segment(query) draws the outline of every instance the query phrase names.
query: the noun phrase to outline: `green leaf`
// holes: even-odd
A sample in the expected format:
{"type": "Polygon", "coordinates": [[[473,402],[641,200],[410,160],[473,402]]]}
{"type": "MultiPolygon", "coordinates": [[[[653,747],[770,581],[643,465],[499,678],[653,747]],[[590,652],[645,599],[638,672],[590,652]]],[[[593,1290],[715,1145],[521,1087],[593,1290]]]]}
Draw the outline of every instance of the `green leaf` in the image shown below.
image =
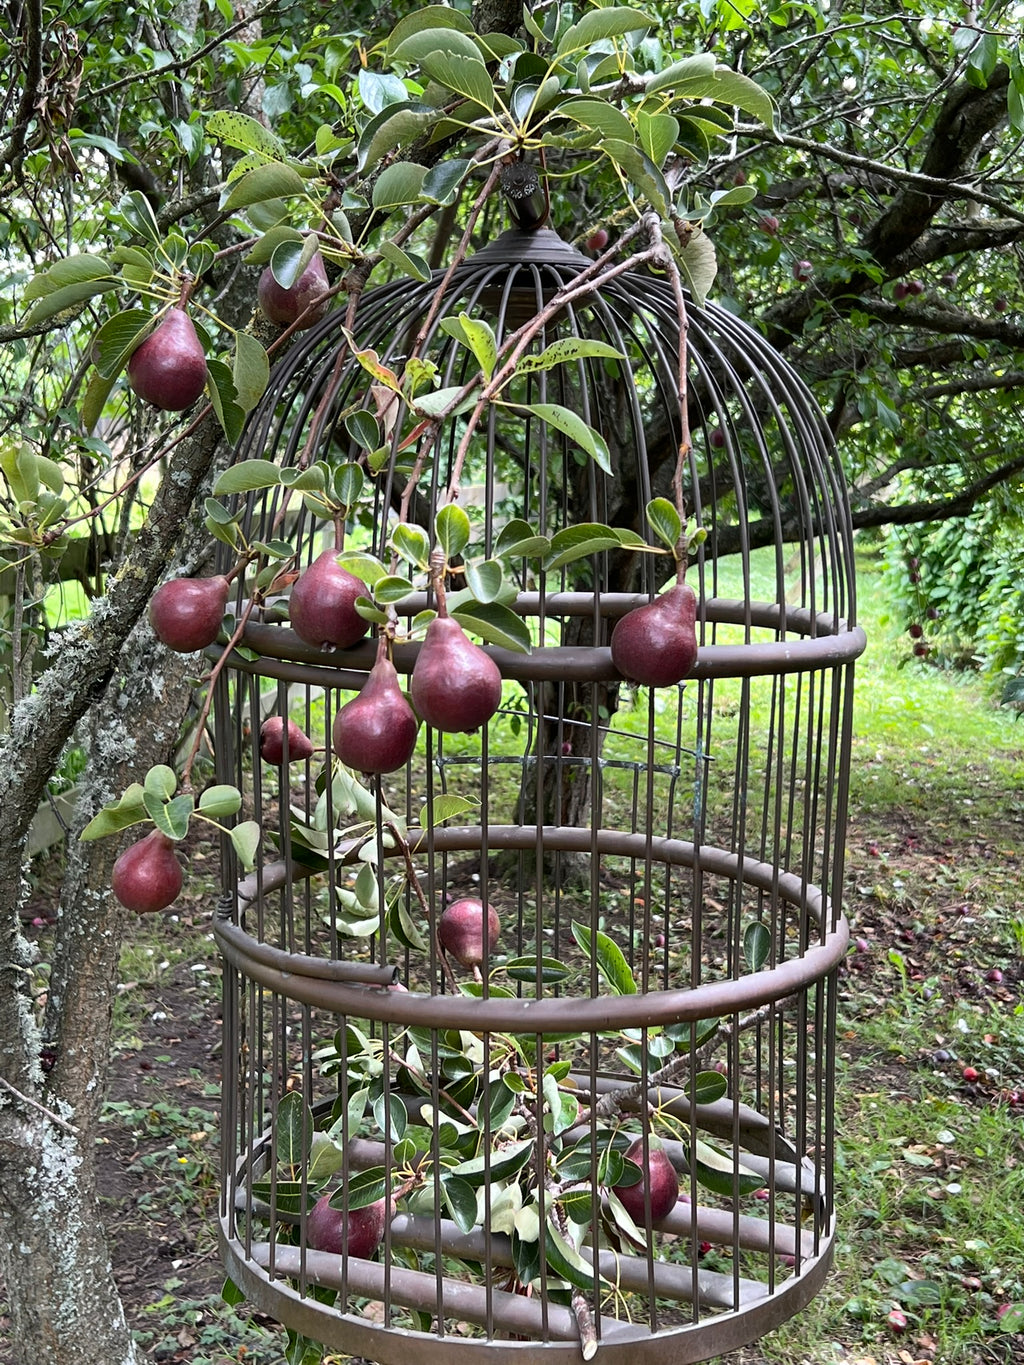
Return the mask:
{"type": "Polygon", "coordinates": [[[473,393],[468,394],[463,402],[454,408],[450,413],[446,411],[462,393],[464,385],[447,387],[417,396],[412,404],[416,414],[430,418],[455,415],[474,403],[473,393]]]}
{"type": "Polygon", "coordinates": [[[417,8],[398,22],[387,40],[389,58],[393,58],[395,48],[411,35],[425,29],[434,31],[437,41],[444,41],[444,36],[435,32],[439,29],[448,29],[467,34],[473,34],[473,25],[467,15],[446,4],[432,4],[417,8]]]}
{"type": "Polygon", "coordinates": [[[558,984],[571,976],[572,972],[566,965],[557,959],[549,957],[537,958],[533,955],[512,959],[504,964],[504,969],[512,979],[529,984],[536,983],[538,976],[538,966],[541,983],[545,985],[558,984]]]}
{"type": "Polygon", "coordinates": [[[654,534],[671,550],[675,550],[682,534],[682,522],[677,510],[669,500],[659,497],[648,502],[646,509],[647,520],[654,534]]]}
{"type": "Polygon", "coordinates": [[[236,180],[221,205],[221,210],[230,212],[270,200],[303,194],[305,190],[305,182],[300,174],[291,166],[276,162],[255,167],[236,180]]]}
{"type": "Polygon", "coordinates": [[[457,316],[444,319],[441,324],[441,329],[471,350],[481,370],[487,379],[492,378],[497,356],[497,343],[493,329],[486,321],[475,319],[464,311],[457,316]]]}
{"type": "Polygon", "coordinates": [[[513,519],[503,527],[494,544],[494,554],[501,557],[543,559],[550,553],[551,542],[548,537],[539,535],[529,523],[522,519],[513,519]]]}
{"type": "Polygon", "coordinates": [[[446,206],[454,203],[460,188],[474,163],[467,158],[453,158],[438,163],[428,170],[421,187],[420,194],[422,199],[440,206],[446,206]]]}
{"type": "Polygon", "coordinates": [[[550,369],[560,364],[576,361],[587,358],[625,359],[623,353],[609,344],[602,341],[568,337],[548,345],[539,355],[523,357],[517,364],[515,370],[516,376],[550,369]]]}
{"type": "Polygon", "coordinates": [[[373,586],[373,597],[378,604],[386,605],[402,601],[414,591],[414,585],[409,579],[398,576],[383,574],[373,586]]]}
{"type": "Polygon", "coordinates": [[[588,453],[605,473],[612,473],[608,445],[601,434],[587,424],[577,413],[562,405],[546,403],[514,405],[518,411],[530,413],[538,417],[549,426],[562,433],[588,453]]]}
{"type": "Polygon", "coordinates": [[[207,362],[207,368],[209,381],[208,388],[212,405],[229,444],[234,445],[238,440],[244,425],[245,413],[237,402],[232,374],[228,366],[219,360],[212,359],[207,362]]]}
{"type": "Polygon", "coordinates": [[[438,792],[430,804],[424,803],[421,809],[421,822],[429,820],[432,828],[448,820],[462,815],[477,808],[479,802],[456,794],[438,792]]]}
{"type": "Polygon", "coordinates": [[[276,282],[284,289],[290,289],[302,275],[319,248],[319,241],[313,233],[297,240],[289,236],[278,242],[273,249],[270,260],[271,271],[276,282]]]}
{"type": "Polygon", "coordinates": [[[702,97],[709,98],[720,104],[737,107],[771,128],[775,115],[775,106],[769,94],[752,79],[725,66],[717,66],[711,88],[702,92],[702,97]]]}
{"type": "Polygon", "coordinates": [[[379,250],[383,258],[396,268],[413,279],[422,282],[428,282],[431,277],[431,271],[427,262],[420,256],[404,251],[386,238],[380,243],[379,250]]]}
{"type": "Polygon", "coordinates": [[[440,51],[435,49],[421,59],[421,67],[431,78],[447,88],[464,96],[488,111],[493,108],[494,100],[493,84],[485,66],[478,53],[472,57],[451,51],[440,51]]]}
{"type": "Polygon", "coordinates": [[[716,63],[712,53],[699,53],[671,64],[649,78],[644,86],[648,95],[664,89],[672,89],[678,97],[699,98],[713,86],[716,63]]]}
{"type": "Polygon", "coordinates": [[[357,83],[359,94],[365,108],[372,114],[376,114],[389,104],[404,103],[408,97],[408,92],[403,81],[391,74],[375,72],[367,68],[361,68],[358,74],[357,83]]]}
{"type": "Polygon", "coordinates": [[[409,64],[422,63],[434,54],[456,57],[483,65],[482,55],[471,29],[461,30],[453,24],[446,23],[442,26],[419,24],[410,28],[396,42],[394,33],[388,43],[389,57],[392,62],[398,61],[409,64]]]}
{"type": "Polygon", "coordinates": [[[354,508],[362,494],[365,484],[365,476],[361,467],[353,461],[346,461],[335,469],[333,480],[335,496],[339,505],[348,511],[354,508]]]}
{"type": "MultiPolygon", "coordinates": [[[[699,306],[703,306],[717,274],[717,259],[714,247],[706,233],[699,231],[692,236],[683,250],[676,254],[679,264],[685,276],[694,299],[699,306]]],[[[674,233],[668,235],[671,242],[674,233]]]]}
{"type": "Polygon", "coordinates": [[[130,230],[145,238],[154,246],[160,245],[162,238],[153,210],[145,194],[138,190],[133,190],[123,196],[119,202],[117,211],[130,230]]]}
{"type": "Polygon", "coordinates": [[[626,178],[660,215],[667,214],[671,197],[662,172],[647,153],[632,143],[617,139],[605,139],[602,148],[626,178]]]}
{"type": "Polygon", "coordinates": [[[303,233],[285,224],[281,224],[270,229],[258,240],[244,259],[247,264],[260,265],[270,264],[278,248],[285,243],[290,243],[301,248],[307,239],[303,233]]]}
{"type": "Polygon", "coordinates": [[[486,1153],[458,1164],[451,1169],[454,1174],[476,1188],[486,1181],[493,1182],[510,1179],[530,1161],[535,1149],[534,1139],[530,1138],[506,1146],[493,1153],[486,1153]]]}
{"type": "Polygon", "coordinates": [[[22,296],[24,303],[39,299],[69,286],[95,282],[99,280],[111,280],[111,267],[104,258],[83,253],[60,259],[36,274],[25,287],[22,296]]]}
{"type": "Polygon", "coordinates": [[[449,561],[460,555],[470,541],[472,530],[470,519],[464,509],[456,504],[448,504],[438,511],[435,518],[435,536],[449,561]]]}
{"type": "Polygon", "coordinates": [[[699,1073],[686,1088],[686,1094],[694,1103],[703,1105],[712,1104],[726,1095],[728,1088],[728,1081],[726,1076],[716,1071],[705,1071],[699,1073]]]}
{"type": "Polygon", "coordinates": [[[427,569],[429,565],[430,541],[425,531],[420,527],[405,523],[401,523],[395,527],[390,539],[392,546],[400,556],[421,569],[427,569]]]}
{"type": "Polygon", "coordinates": [[[229,1277],[225,1277],[221,1290],[221,1299],[229,1306],[236,1306],[244,1301],[246,1297],[245,1292],[238,1287],[229,1277]]]}
{"type": "Polygon", "coordinates": [[[764,1186],[764,1177],[749,1170],[708,1143],[698,1139],[694,1146],[692,1158],[689,1145],[684,1145],[687,1162],[692,1161],[697,1180],[706,1188],[724,1197],[731,1197],[734,1192],[734,1172],[735,1176],[735,1187],[741,1195],[749,1194],[764,1186]]]}
{"type": "Polygon", "coordinates": [[[425,173],[425,167],[416,163],[405,161],[399,161],[390,165],[383,170],[373,186],[372,203],[374,208],[385,209],[413,204],[419,197],[420,189],[425,173]]]}
{"type": "Polygon", "coordinates": [[[631,32],[657,27],[657,20],[643,11],[627,7],[610,7],[588,11],[564,33],[555,50],[556,57],[564,57],[587,48],[599,41],[624,35],[631,32]]]}
{"type": "Polygon", "coordinates": [[[278,1162],[293,1167],[304,1165],[310,1148],[314,1126],[312,1111],[297,1090],[285,1095],[278,1104],[274,1127],[274,1138],[278,1162]]]}
{"type": "Polygon", "coordinates": [[[247,460],[228,468],[219,477],[213,491],[216,496],[220,496],[257,490],[275,486],[280,482],[281,468],[270,461],[262,460],[247,460]]]}
{"type": "Polygon", "coordinates": [[[116,280],[88,280],[80,283],[67,285],[39,298],[21,320],[24,327],[32,327],[71,310],[77,311],[80,304],[97,295],[116,289],[118,285],[116,280]]]}
{"type": "Polygon", "coordinates": [[[347,415],[345,419],[345,426],[349,435],[355,443],[365,450],[370,451],[374,450],[381,444],[380,429],[375,416],[368,409],[361,409],[347,415]]]}
{"type": "Polygon", "coordinates": [[[375,1100],[372,1107],[375,1120],[380,1131],[392,1141],[400,1141],[404,1135],[408,1122],[408,1114],[402,1099],[396,1094],[384,1092],[375,1100]]]}
{"type": "Polygon", "coordinates": [[[545,561],[545,568],[551,572],[568,564],[602,551],[618,547],[620,539],[612,529],[603,524],[584,524],[564,528],[552,537],[550,555],[545,561]]]}
{"type": "Polygon", "coordinates": [[[346,1186],[334,1193],[330,1201],[332,1207],[353,1210],[365,1207],[378,1202],[385,1197],[388,1189],[388,1181],[384,1167],[371,1167],[351,1176],[346,1186]]]}
{"type": "Polygon", "coordinates": [[[388,105],[366,125],[359,137],[357,159],[357,169],[362,172],[370,170],[388,153],[416,140],[443,116],[441,112],[428,105],[410,101],[403,105],[388,105]]]}
{"type": "Polygon", "coordinates": [[[678,122],[672,115],[663,113],[649,114],[640,109],[637,114],[637,130],[642,148],[656,167],[661,167],[678,138],[679,130],[678,122]]]}
{"type": "Polygon", "coordinates": [[[388,914],[388,925],[391,932],[404,947],[421,952],[427,950],[427,944],[418,926],[412,918],[402,896],[399,896],[390,907],[388,914]]]}
{"type": "Polygon", "coordinates": [[[465,563],[464,570],[468,586],[474,597],[481,603],[487,603],[495,601],[501,591],[503,583],[503,570],[500,561],[495,558],[481,561],[465,563]]]}
{"type": "Polygon", "coordinates": [[[232,110],[219,110],[208,115],[206,123],[208,134],[236,149],[260,153],[270,159],[281,160],[286,154],[286,147],[273,132],[253,118],[241,112],[232,110]]]}
{"type": "Polygon", "coordinates": [[[230,829],[230,838],[237,857],[245,870],[252,871],[255,865],[255,854],[259,843],[261,831],[257,821],[247,821],[230,829]]]}
{"type": "MultiPolygon", "coordinates": [[[[566,1239],[553,1221],[548,1221],[545,1228],[545,1250],[548,1267],[557,1276],[577,1288],[592,1291],[595,1283],[595,1272],[593,1267],[587,1264],[579,1253],[566,1239]]],[[[597,1274],[596,1279],[602,1278],[597,1274]]]]}
{"type": "Polygon", "coordinates": [[[351,573],[358,578],[371,589],[382,579],[386,576],[386,569],[377,559],[363,551],[352,550],[339,553],[338,562],[351,573]]]}
{"type": "Polygon", "coordinates": [[[153,315],[141,309],[133,309],[112,315],[95,333],[89,350],[99,373],[106,378],[113,378],[118,374],[134,350],[148,334],[153,321],[153,315]]]}
{"type": "Polygon", "coordinates": [[[570,99],[559,106],[557,115],[570,118],[584,127],[599,132],[602,136],[615,138],[625,141],[631,141],[634,137],[634,129],[628,117],[613,105],[606,101],[595,99],[570,99]]]}
{"type": "Polygon", "coordinates": [[[138,782],[130,785],[116,803],[106,806],[89,821],[79,837],[83,841],[89,841],[117,833],[148,818],[144,801],[144,789],[138,782]]]}
{"type": "Polygon", "coordinates": [[[752,972],[758,972],[769,958],[771,951],[771,936],[767,928],[764,924],[755,921],[747,925],[743,937],[743,956],[748,969],[752,972]]]}
{"type": "Polygon", "coordinates": [[[532,650],[533,639],[529,628],[524,620],[509,608],[497,602],[466,602],[450,613],[467,630],[493,645],[522,653],[528,653],[532,650]]]}
{"type": "Polygon", "coordinates": [[[236,813],[241,808],[242,798],[237,788],[230,785],[215,785],[204,790],[199,797],[198,810],[212,818],[228,817],[236,813]]]}
{"type": "Polygon", "coordinates": [[[469,1233],[477,1225],[477,1192],[472,1184],[448,1172],[443,1172],[440,1179],[443,1200],[453,1219],[462,1232],[469,1233]]]}
{"type": "Polygon", "coordinates": [[[146,810],[156,827],[168,838],[179,841],[187,836],[189,820],[194,808],[194,799],[191,794],[183,794],[165,803],[151,791],[144,791],[143,800],[146,810]]]}
{"type": "Polygon", "coordinates": [[[266,350],[258,340],[245,331],[237,331],[235,338],[235,350],[233,368],[233,379],[239,406],[246,412],[251,411],[263,395],[269,381],[269,360],[266,350]]]}
{"type": "Polygon", "coordinates": [[[150,768],[144,779],[144,789],[162,800],[170,800],[177,788],[177,778],[173,769],[166,765],[160,764],[150,768]]]}
{"type": "Polygon", "coordinates": [[[309,1208],[315,1200],[317,1192],[301,1181],[280,1179],[273,1181],[267,1178],[252,1181],[251,1190],[254,1199],[275,1207],[278,1213],[296,1215],[309,1208]]]}
{"type": "Polygon", "coordinates": [[[573,921],[571,927],[574,938],[581,949],[588,958],[595,958],[594,949],[596,945],[596,964],[610,989],[617,995],[628,995],[637,993],[637,986],[632,972],[620,948],[606,933],[598,930],[595,937],[589,927],[577,921],[573,921]]]}

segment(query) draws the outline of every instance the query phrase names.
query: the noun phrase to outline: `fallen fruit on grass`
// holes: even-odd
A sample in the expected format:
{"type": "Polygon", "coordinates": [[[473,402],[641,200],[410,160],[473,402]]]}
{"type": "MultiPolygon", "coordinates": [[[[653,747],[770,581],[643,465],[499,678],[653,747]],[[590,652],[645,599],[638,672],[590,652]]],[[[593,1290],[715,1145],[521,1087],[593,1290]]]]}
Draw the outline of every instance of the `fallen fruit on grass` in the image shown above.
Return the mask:
{"type": "Polygon", "coordinates": [[[887,1315],[886,1321],[890,1329],[896,1334],[900,1334],[906,1331],[908,1325],[908,1321],[905,1313],[900,1308],[893,1308],[887,1315]]]}
{"type": "Polygon", "coordinates": [[[410,691],[413,703],[422,719],[435,729],[450,733],[475,731],[488,722],[500,706],[502,689],[501,674],[493,659],[479,646],[470,641],[457,621],[447,616],[438,615],[429,625],[414,666],[410,682],[410,691]]]}
{"type": "Polygon", "coordinates": [[[152,832],[125,850],[114,863],[111,884],[115,897],[128,909],[140,914],[157,912],[170,906],[180,893],[183,881],[182,868],[174,853],[174,841],[155,828],[152,832]]]}
{"type": "Polygon", "coordinates": [[[270,321],[282,326],[290,326],[303,314],[310,305],[314,305],[302,320],[300,331],[309,328],[322,318],[330,306],[330,300],[322,298],[330,288],[322,255],[317,250],[296,282],[286,288],[279,283],[269,265],[262,271],[257,288],[259,308],[270,321]]]}
{"type": "Polygon", "coordinates": [[[287,735],[288,762],[292,763],[306,760],[313,755],[314,749],[312,742],[295,722],[288,718],[287,728],[283,717],[276,715],[267,718],[261,727],[259,739],[259,752],[263,761],[276,766],[282,766],[285,760],[285,735],[287,735]]]}
{"type": "Polygon", "coordinates": [[[376,661],[358,695],[338,711],[334,719],[332,736],[334,752],[343,763],[361,773],[389,773],[404,767],[415,749],[419,723],[402,690],[393,663],[388,659],[383,637],[376,661]]]}
{"type": "Polygon", "coordinates": [[[678,582],[653,601],[630,612],[616,623],[610,640],[612,661],[620,675],[631,681],[652,686],[664,686],[679,682],[690,674],[697,660],[698,652],[695,625],[697,601],[694,591],[687,584],[678,582]]]}
{"type": "Polygon", "coordinates": [[[208,578],[180,578],[167,581],[156,590],[149,604],[149,619],[155,634],[163,643],[176,652],[191,653],[212,644],[219,635],[230,586],[228,580],[221,575],[208,578]]]}
{"type": "Polygon", "coordinates": [[[170,309],[158,326],[135,350],[128,361],[127,372],[129,385],[139,397],[160,409],[168,411],[184,411],[194,404],[205,387],[207,372],[205,355],[194,325],[183,309],[175,307],[170,309]]]}
{"type": "MultiPolygon", "coordinates": [[[[472,898],[465,898],[453,902],[442,914],[438,923],[438,938],[444,950],[464,967],[478,967],[486,960],[484,936],[485,908],[482,901],[472,898]]],[[[489,904],[486,908],[487,941],[486,948],[488,952],[493,950],[500,933],[500,920],[496,910],[489,904]]]]}
{"type": "Polygon", "coordinates": [[[289,616],[291,627],[306,643],[321,647],[332,645],[345,649],[359,641],[368,632],[369,624],[355,609],[355,599],[368,593],[365,583],[342,567],[337,560],[338,550],[329,549],[318,556],[292,585],[289,602],[289,616]]]}
{"type": "Polygon", "coordinates": [[[980,1073],[972,1066],[965,1066],[962,1071],[963,1080],[968,1083],[973,1083],[978,1081],[980,1077],[980,1073]]]}
{"type": "Polygon", "coordinates": [[[650,1191],[650,1218],[652,1223],[661,1222],[674,1207],[680,1194],[678,1174],[657,1138],[651,1136],[648,1140],[646,1166],[643,1139],[637,1139],[624,1154],[625,1158],[639,1166],[644,1175],[638,1183],[613,1187],[615,1193],[631,1218],[639,1226],[643,1226],[646,1220],[645,1207],[646,1191],[650,1191]]]}
{"type": "Polygon", "coordinates": [[[384,1199],[357,1209],[348,1210],[333,1208],[330,1203],[330,1195],[324,1195],[316,1203],[307,1216],[306,1231],[308,1245],[315,1250],[369,1259],[375,1254],[383,1238],[387,1205],[384,1199]]]}

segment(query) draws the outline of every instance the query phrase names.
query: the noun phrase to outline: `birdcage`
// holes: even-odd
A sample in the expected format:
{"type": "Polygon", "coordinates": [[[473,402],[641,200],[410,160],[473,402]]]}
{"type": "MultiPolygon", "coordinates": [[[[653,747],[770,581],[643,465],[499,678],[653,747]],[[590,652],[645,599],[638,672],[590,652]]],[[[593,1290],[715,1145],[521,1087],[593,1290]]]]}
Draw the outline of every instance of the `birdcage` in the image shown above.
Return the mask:
{"type": "MultiPolygon", "coordinates": [[[[841,474],[825,423],[803,383],[757,332],[724,309],[682,301],[664,273],[607,271],[544,229],[507,232],[444,276],[399,279],[364,296],[351,322],[332,311],[277,366],[238,451],[256,486],[236,506],[237,543],[296,549],[295,572],[327,556],[361,578],[368,634],[351,644],[309,643],[288,622],[288,559],[265,565],[255,607],[248,603],[257,557],[236,600],[245,627],[220,676],[216,706],[218,781],[236,783],[263,834],[250,872],[227,844],[216,935],[225,960],[222,1248],[230,1277],[248,1297],[299,1335],[380,1362],[529,1357],[692,1362],[735,1348],[785,1321],[817,1292],[832,1258],[836,972],[848,942],[841,908],[853,662],[865,643],[855,620],[850,522],[841,474]],[[438,610],[501,671],[496,712],[479,727],[423,723],[407,762],[370,777],[332,752],[337,722],[384,657],[407,684],[438,610]],[[657,597],[675,570],[694,591],[696,653],[682,678],[640,683],[661,637],[625,631],[613,660],[612,632],[657,597]],[[259,743],[268,716],[280,727],[271,762],[259,743]]],[[[429,674],[427,691],[461,715],[463,677],[454,663],[429,674]]]]}

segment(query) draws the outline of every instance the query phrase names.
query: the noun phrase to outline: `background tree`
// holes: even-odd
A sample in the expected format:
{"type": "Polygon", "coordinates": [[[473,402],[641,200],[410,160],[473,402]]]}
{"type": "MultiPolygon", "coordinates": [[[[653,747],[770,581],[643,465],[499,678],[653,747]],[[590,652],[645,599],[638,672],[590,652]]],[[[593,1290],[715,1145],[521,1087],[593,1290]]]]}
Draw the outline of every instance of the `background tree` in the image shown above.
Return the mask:
{"type": "MultiPolygon", "coordinates": [[[[154,675],[144,608],[170,563],[201,569],[208,543],[197,508],[241,418],[238,387],[258,388],[259,350],[234,337],[250,320],[258,266],[246,262],[238,216],[221,208],[231,172],[237,187],[254,149],[243,139],[212,135],[209,114],[247,109],[281,160],[324,171],[360,244],[371,251],[390,235],[436,264],[450,259],[482,181],[467,167],[453,192],[414,200],[400,217],[372,210],[372,166],[354,161],[368,126],[422,76],[415,59],[390,71],[375,44],[410,6],[385,15],[353,4],[340,14],[317,3],[246,11],[153,1],[132,9],[14,0],[0,48],[6,76],[0,97],[0,241],[5,270],[0,305],[0,456],[7,565],[1,578],[9,665],[8,726],[0,769],[0,1092],[0,1251],[21,1347],[43,1365],[137,1360],[113,1285],[95,1202],[91,1139],[102,1098],[111,996],[125,916],[105,893],[112,851],[106,842],[75,848],[59,913],[49,1002],[42,1018],[28,992],[31,950],[19,930],[26,829],[72,736],[91,755],[76,830],[130,777],[172,752],[188,704],[183,669],[163,651],[154,675]],[[132,256],[152,221],[157,242],[179,227],[184,244],[207,243],[191,263],[203,275],[195,299],[209,310],[210,349],[225,357],[215,394],[222,422],[162,420],[133,399],[117,361],[139,333],[106,332],[97,370],[92,345],[101,323],[129,305],[146,266],[132,256]],[[83,622],[58,620],[56,581],[71,574],[82,587],[83,622]],[[117,273],[97,276],[58,263],[80,256],[116,256],[117,273]],[[118,721],[118,694],[132,693],[137,727],[118,721]]],[[[780,2],[769,19],[747,22],[747,0],[708,0],[682,21],[651,6],[653,24],[587,43],[595,65],[619,52],[601,98],[637,110],[643,79],[700,50],[749,75],[774,97],[780,115],[771,131],[741,112],[716,128],[687,125],[677,148],[642,144],[649,163],[610,156],[557,184],[553,226],[597,252],[626,229],[625,191],[639,202],[665,194],[697,223],[716,193],[750,186],[752,205],[719,208],[710,225],[720,271],[711,295],[759,324],[814,386],[842,450],[853,488],[855,525],[866,529],[958,520],[999,492],[1001,517],[1019,517],[1021,332],[1018,304],[1024,81],[1011,5],[835,9],[780,2]]],[[[408,132],[400,158],[425,165],[460,156],[459,146],[408,132]]],[[[370,261],[347,262],[340,231],[331,281],[361,287],[370,261]]],[[[472,235],[478,243],[504,225],[507,211],[496,195],[484,203],[472,235]]],[[[519,7],[491,6],[478,31],[512,31],[522,22],[519,7]]],[[[578,12],[535,9],[533,26],[551,35],[578,12]]],[[[551,143],[548,168],[557,176],[572,149],[551,143]]],[[[259,196],[244,205],[259,230],[259,196]]],[[[270,344],[275,331],[255,322],[252,331],[270,344]]]]}

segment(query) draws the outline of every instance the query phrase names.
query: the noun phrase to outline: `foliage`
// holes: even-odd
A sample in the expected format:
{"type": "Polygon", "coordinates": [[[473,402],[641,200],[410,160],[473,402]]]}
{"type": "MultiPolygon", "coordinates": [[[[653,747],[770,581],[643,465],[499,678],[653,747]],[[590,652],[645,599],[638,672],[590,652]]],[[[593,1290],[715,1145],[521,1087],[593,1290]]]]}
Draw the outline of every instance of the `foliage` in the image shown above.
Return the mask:
{"type": "Polygon", "coordinates": [[[1019,701],[1018,684],[1024,660],[1024,589],[1024,559],[1021,552],[1020,521],[1016,508],[1002,498],[962,521],[925,526],[903,534],[889,532],[884,576],[896,619],[905,623],[914,652],[949,666],[978,666],[999,681],[1006,701],[1019,701]]]}

